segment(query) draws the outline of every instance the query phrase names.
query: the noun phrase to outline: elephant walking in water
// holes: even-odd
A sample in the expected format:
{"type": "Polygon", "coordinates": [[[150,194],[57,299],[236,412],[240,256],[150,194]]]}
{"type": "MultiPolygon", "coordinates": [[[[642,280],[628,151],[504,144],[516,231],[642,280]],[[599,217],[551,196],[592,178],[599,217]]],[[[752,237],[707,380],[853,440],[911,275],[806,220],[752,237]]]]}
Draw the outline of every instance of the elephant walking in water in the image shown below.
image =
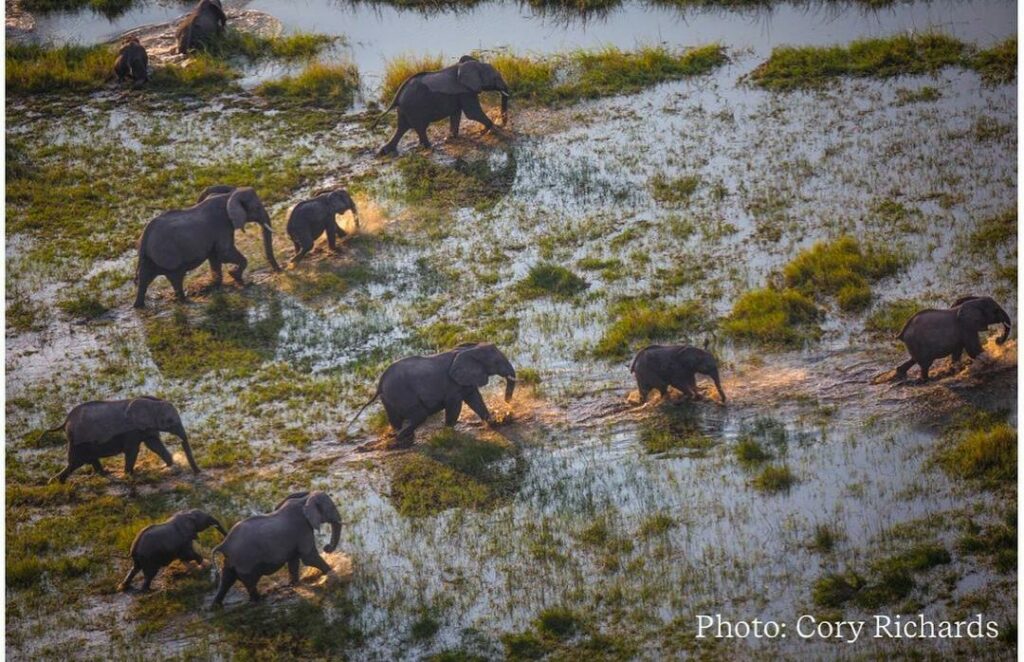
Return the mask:
{"type": "Polygon", "coordinates": [[[134,304],[136,308],[144,308],[147,288],[157,276],[163,275],[170,281],[179,301],[185,300],[184,279],[187,272],[209,260],[215,286],[222,283],[222,263],[237,265],[229,273],[237,283],[243,284],[243,272],[249,261],[235,248],[234,231],[245,227],[246,223],[253,222],[262,226],[264,251],[268,262],[275,271],[280,270],[273,253],[270,218],[256,192],[250,187],[239,187],[228,193],[212,194],[190,208],[165,212],[148,223],[139,242],[136,276],[137,294],[134,304]]]}
{"type": "Polygon", "coordinates": [[[105,474],[99,459],[123,453],[125,474],[133,473],[140,445],[144,444],[164,461],[169,468],[174,466],[171,454],[159,438],[162,431],[179,436],[187,460],[194,473],[199,473],[186,433],[177,410],[167,401],[148,396],[133,399],[106,401],[91,401],[78,405],[69,412],[63,423],[47,432],[63,429],[68,441],[68,466],[53,478],[63,483],[77,468],[90,463],[98,474],[105,474]]]}
{"type": "Polygon", "coordinates": [[[663,398],[667,397],[669,386],[673,387],[690,397],[698,397],[695,377],[697,373],[706,375],[713,380],[722,402],[727,400],[721,385],[717,361],[713,355],[705,350],[685,345],[651,345],[639,351],[633,359],[630,368],[636,379],[641,404],[645,402],[650,389],[657,389],[663,398]]]}
{"type": "Polygon", "coordinates": [[[904,379],[912,366],[916,364],[920,367],[922,383],[927,381],[929,368],[936,359],[951,356],[954,363],[959,361],[964,351],[973,359],[983,352],[978,336],[979,332],[994,324],[1002,324],[1003,334],[996,339],[997,344],[1005,344],[1011,329],[1011,321],[1006,311],[990,297],[967,296],[958,299],[950,309],[929,309],[920,311],[911,317],[897,336],[905,345],[911,358],[896,368],[896,379],[904,379]]]}
{"type": "Polygon", "coordinates": [[[495,126],[480,105],[478,95],[484,91],[496,91],[502,94],[501,112],[503,125],[506,121],[509,93],[507,85],[497,70],[492,66],[467,55],[462,57],[458,63],[435,72],[421,72],[407,78],[399,88],[393,100],[381,117],[397,106],[398,123],[392,138],[379,150],[378,155],[396,152],[398,143],[409,129],[415,130],[423,147],[431,147],[426,130],[430,123],[447,118],[450,122],[450,137],[458,137],[461,115],[465,114],[467,118],[480,123],[489,131],[495,126]]]}
{"type": "Polygon", "coordinates": [[[467,343],[447,352],[430,356],[414,356],[401,359],[387,368],[379,380],[376,394],[363,406],[352,420],[353,423],[366,407],[380,396],[390,424],[396,432],[396,443],[400,448],[412,445],[416,428],[430,416],[440,411],[445,410],[445,426],[455,426],[464,402],[485,422],[492,423],[492,417],[478,388],[487,385],[490,376],[498,375],[506,380],[505,401],[511,401],[516,383],[516,371],[503,353],[490,343],[467,343]]]}
{"type": "Polygon", "coordinates": [[[133,566],[119,586],[119,590],[126,591],[131,588],[132,581],[138,572],[142,570],[144,577],[142,591],[148,591],[153,580],[161,569],[177,559],[185,563],[193,561],[201,565],[204,558],[193,548],[193,542],[199,533],[214,526],[222,535],[226,535],[226,531],[217,519],[200,510],[194,509],[177,513],[165,522],[145,527],[136,537],[130,549],[130,556],[133,562],[133,566]]]}

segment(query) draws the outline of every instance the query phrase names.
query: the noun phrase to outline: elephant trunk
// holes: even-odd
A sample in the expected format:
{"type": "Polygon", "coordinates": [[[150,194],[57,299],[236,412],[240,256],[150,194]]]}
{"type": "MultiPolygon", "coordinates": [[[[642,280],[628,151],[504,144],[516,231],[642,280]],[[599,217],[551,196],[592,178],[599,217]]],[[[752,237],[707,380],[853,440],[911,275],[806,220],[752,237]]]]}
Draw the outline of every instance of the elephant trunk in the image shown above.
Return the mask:
{"type": "Polygon", "coordinates": [[[263,218],[260,222],[265,256],[273,271],[280,271],[281,269],[275,258],[273,251],[272,238],[272,233],[269,216],[264,211],[263,218]]]}
{"type": "Polygon", "coordinates": [[[721,384],[719,376],[717,372],[712,375],[713,380],[722,403],[725,403],[727,399],[721,384]]]}
{"type": "Polygon", "coordinates": [[[358,210],[356,205],[353,200],[351,204],[350,208],[352,212],[354,221],[354,227],[357,232],[360,228],[360,219],[358,210]]]}
{"type": "Polygon", "coordinates": [[[176,429],[172,431],[173,434],[181,439],[184,452],[189,465],[193,473],[199,474],[200,470],[194,458],[192,450],[186,433],[180,422],[176,429]]]}
{"type": "Polygon", "coordinates": [[[508,110],[509,100],[510,96],[506,88],[501,90],[500,89],[501,97],[501,120],[503,125],[507,123],[508,110]]]}
{"type": "Polygon", "coordinates": [[[331,531],[331,535],[329,543],[324,546],[323,551],[326,553],[332,553],[337,547],[340,537],[341,526],[339,521],[330,521],[331,531]]]}
{"type": "Polygon", "coordinates": [[[213,527],[214,527],[220,532],[222,536],[226,536],[227,532],[220,522],[215,518],[211,518],[213,527]]]}
{"type": "Polygon", "coordinates": [[[1005,343],[1008,338],[1011,328],[1011,321],[1008,315],[1004,310],[1000,308],[1001,322],[1004,328],[1003,332],[996,340],[997,344],[1001,345],[1005,343]]]}

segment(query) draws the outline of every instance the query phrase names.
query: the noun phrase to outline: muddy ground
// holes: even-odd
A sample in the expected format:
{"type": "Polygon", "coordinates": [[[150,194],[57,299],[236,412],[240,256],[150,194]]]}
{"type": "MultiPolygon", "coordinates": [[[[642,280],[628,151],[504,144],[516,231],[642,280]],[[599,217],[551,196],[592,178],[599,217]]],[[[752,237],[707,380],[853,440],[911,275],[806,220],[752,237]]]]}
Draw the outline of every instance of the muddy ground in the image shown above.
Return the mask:
{"type": "MultiPolygon", "coordinates": [[[[1016,424],[1016,334],[974,362],[936,364],[930,384],[892,383],[887,373],[905,357],[893,334],[866,330],[872,313],[897,300],[939,307],[966,293],[992,294],[1016,320],[1016,249],[1009,243],[980,253],[972,244],[982,222],[1016,207],[1016,85],[985,86],[973,72],[949,69],[935,76],[841,81],[815,92],[769,93],[740,82],[764,58],[729,43],[731,63],[700,79],[661,84],[639,94],[549,108],[513,108],[511,126],[498,137],[468,126],[458,141],[444,143],[446,127],[434,126],[435,149],[418,151],[410,134],[396,159],[374,158],[389,129],[370,129],[366,113],[267,107],[241,93],[194,100],[109,90],[79,99],[7,99],[8,144],[23,165],[104,189],[111,222],[83,229],[63,207],[51,232],[10,220],[32,210],[7,199],[7,654],[15,658],[252,655],[410,660],[433,656],[655,658],[684,655],[857,657],[906,653],[1014,658],[1017,572],[961,545],[965,529],[1016,516],[1016,492],[956,479],[938,465],[949,424],[981,411],[1016,424]],[[177,305],[165,280],[153,284],[146,311],[132,310],[133,237],[156,213],[146,186],[169,186],[179,206],[189,205],[209,174],[258,178],[275,227],[278,261],[291,255],[283,224],[288,207],[317,189],[344,184],[356,194],[364,226],[333,255],[321,241],[311,259],[276,275],[267,268],[255,235],[237,235],[250,261],[249,284],[212,291],[203,268],[189,278],[190,303],[177,305]],[[249,606],[238,588],[221,613],[207,611],[214,589],[209,569],[171,568],[147,595],[115,593],[133,532],[186,506],[207,508],[227,524],[266,509],[292,490],[327,489],[346,520],[337,557],[345,582],[288,588],[277,575],[264,604],[249,606]],[[464,470],[438,449],[439,419],[429,421],[412,451],[355,451],[387,436],[377,404],[351,429],[347,423],[391,360],[473,339],[495,341],[527,379],[507,406],[492,383],[485,396],[504,423],[489,430],[466,409],[457,428],[462,444],[486,446],[488,465],[464,470]],[[892,247],[908,257],[897,274],[874,284],[869,308],[844,314],[826,297],[822,339],[790,350],[735,343],[716,327],[743,292],[770,283],[799,250],[843,234],[892,247]],[[103,478],[81,468],[67,486],[44,486],[65,459],[59,439],[35,439],[79,401],[146,393],[166,397],[180,407],[203,473],[171,472],[144,450],[139,476],[103,478]],[[629,298],[664,306],[700,301],[708,324],[674,339],[708,345],[721,359],[728,404],[704,401],[638,403],[627,358],[596,358],[594,348],[616,320],[616,304],[629,298]],[[739,618],[866,617],[873,613],[922,613],[939,620],[983,614],[1000,625],[999,640],[697,640],[696,614],[717,612],[739,618]],[[912,588],[877,608],[817,602],[814,588],[828,573],[872,573],[879,562],[924,545],[947,550],[947,560],[912,572],[912,588]],[[519,284],[540,261],[565,265],[588,281],[572,298],[527,297],[519,284]],[[762,470],[737,460],[737,445],[758,439],[792,482],[765,490],[762,470]],[[654,196],[656,178],[697,177],[693,193],[668,201],[654,196]],[[416,469],[428,483],[403,480],[416,469]]],[[[218,541],[213,531],[199,539],[205,553],[218,541]]]]}

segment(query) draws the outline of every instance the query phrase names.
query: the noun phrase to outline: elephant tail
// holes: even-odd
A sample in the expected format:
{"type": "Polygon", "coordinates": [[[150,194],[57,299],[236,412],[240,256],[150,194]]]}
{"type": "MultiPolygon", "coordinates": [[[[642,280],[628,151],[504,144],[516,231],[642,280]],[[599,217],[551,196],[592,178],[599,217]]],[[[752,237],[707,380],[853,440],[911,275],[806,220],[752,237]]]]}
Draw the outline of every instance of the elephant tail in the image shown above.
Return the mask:
{"type": "Polygon", "coordinates": [[[375,401],[380,395],[380,389],[378,388],[373,397],[363,405],[356,414],[350,421],[346,427],[346,431],[350,428],[361,415],[366,408],[375,401]]]}
{"type": "Polygon", "coordinates": [[[390,105],[376,118],[370,128],[375,128],[384,117],[393,109],[398,105],[399,99],[407,84],[417,76],[415,75],[406,79],[397,90],[390,105]]]}
{"type": "Polygon", "coordinates": [[[60,424],[55,427],[41,431],[34,442],[38,445],[38,443],[46,434],[60,430],[64,428],[68,419],[67,415],[64,420],[60,424]]]}

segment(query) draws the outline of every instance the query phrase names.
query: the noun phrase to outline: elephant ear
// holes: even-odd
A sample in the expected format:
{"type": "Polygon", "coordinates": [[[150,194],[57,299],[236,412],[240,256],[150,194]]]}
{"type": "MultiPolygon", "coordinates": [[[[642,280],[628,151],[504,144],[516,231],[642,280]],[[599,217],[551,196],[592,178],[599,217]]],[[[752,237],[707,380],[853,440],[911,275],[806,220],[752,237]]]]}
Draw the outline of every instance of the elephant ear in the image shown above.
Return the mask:
{"type": "Polygon", "coordinates": [[[462,386],[472,386],[481,387],[486,385],[489,377],[484,366],[477,358],[478,348],[471,348],[457,352],[449,370],[449,376],[457,383],[462,386]]]}
{"type": "Polygon", "coordinates": [[[485,79],[485,72],[484,65],[475,59],[468,61],[462,62],[458,65],[457,74],[457,81],[475,93],[479,93],[483,90],[485,79]]]}
{"type": "Polygon", "coordinates": [[[227,214],[232,223],[234,229],[238,230],[244,228],[246,222],[250,220],[249,208],[253,207],[252,200],[255,196],[254,190],[250,187],[240,187],[230,194],[227,203],[227,214]]]}
{"type": "Polygon", "coordinates": [[[132,400],[127,406],[125,412],[127,419],[138,429],[159,429],[158,422],[157,399],[148,397],[140,397],[132,400]]]}
{"type": "Polygon", "coordinates": [[[960,305],[957,314],[957,320],[966,328],[976,333],[986,328],[987,324],[986,318],[980,306],[969,301],[960,305]]]}
{"type": "Polygon", "coordinates": [[[318,530],[324,521],[323,513],[320,504],[323,494],[319,492],[314,492],[307,497],[302,509],[303,513],[313,530],[318,530]]]}
{"type": "Polygon", "coordinates": [[[431,92],[448,95],[457,95],[470,93],[474,91],[468,87],[459,79],[459,72],[464,65],[458,65],[449,67],[437,72],[431,72],[419,75],[419,79],[431,92]]]}

